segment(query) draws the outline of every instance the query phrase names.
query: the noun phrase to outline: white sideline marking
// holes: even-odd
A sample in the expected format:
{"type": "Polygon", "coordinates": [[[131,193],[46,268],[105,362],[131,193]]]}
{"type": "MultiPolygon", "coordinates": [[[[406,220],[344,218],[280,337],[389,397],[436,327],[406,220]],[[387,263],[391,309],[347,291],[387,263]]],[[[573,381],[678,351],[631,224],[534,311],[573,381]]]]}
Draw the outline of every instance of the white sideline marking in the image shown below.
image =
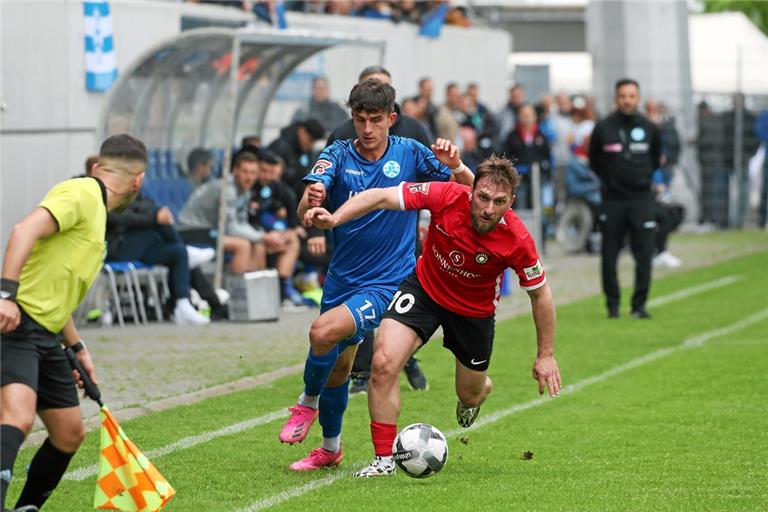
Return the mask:
{"type": "MultiPolygon", "coordinates": [[[[685,340],[679,345],[659,349],[643,356],[638,357],[595,376],[584,379],[563,389],[561,394],[566,395],[573,394],[592,384],[604,381],[609,378],[680,351],[702,346],[706,342],[714,338],[737,331],[755,323],[768,318],[768,307],[759,312],[742,319],[728,326],[709,331],[685,340]]],[[[344,476],[348,475],[349,471],[340,471],[332,475],[260,500],[235,512],[256,512],[267,509],[313,490],[331,485],[344,476]]],[[[551,401],[547,398],[540,398],[504,409],[480,418],[470,428],[459,428],[446,433],[446,437],[453,437],[460,434],[471,431],[496,422],[512,414],[526,410],[551,401]]]]}
{"type": "MultiPolygon", "coordinates": [[[[186,449],[212,440],[221,437],[238,433],[251,428],[270,423],[286,416],[285,408],[254,418],[224,427],[218,430],[184,438],[171,444],[155,449],[147,451],[145,455],[151,460],[177,451],[186,449]]],[[[81,468],[68,473],[64,477],[64,479],[79,481],[98,474],[98,464],[81,468]]]]}
{"type": "MultiPolygon", "coordinates": [[[[273,422],[285,416],[284,408],[276,411],[213,431],[193,436],[187,437],[163,447],[151,450],[145,453],[150,460],[204,443],[220,437],[235,434],[245,430],[273,422]]],[[[651,300],[647,305],[652,306],[663,304],[709,290],[731,284],[743,279],[741,275],[725,276],[718,280],[689,288],[651,300]]],[[[461,432],[465,432],[489,423],[492,417],[496,421],[506,416],[531,408],[547,401],[547,399],[540,398],[479,418],[472,427],[450,432],[446,435],[453,436],[461,432]]],[[[663,357],[666,353],[654,357],[655,352],[615,368],[605,373],[568,386],[563,390],[563,394],[571,393],[579,390],[585,386],[593,383],[592,379],[603,379],[615,375],[614,371],[621,372],[659,357],[663,357]],[[642,359],[652,357],[647,361],[642,359]]],[[[98,463],[68,472],[63,478],[67,480],[81,481],[85,479],[98,474],[98,463]]],[[[659,351],[675,351],[682,347],[667,348],[659,351]]],[[[692,338],[689,342],[700,344],[707,340],[699,342],[697,338],[692,338]]],[[[296,495],[297,496],[315,488],[311,487],[296,495]]],[[[729,327],[718,330],[725,332],[729,327]]],[[[250,511],[252,509],[244,509],[240,512],[250,511]]],[[[700,336],[707,336],[706,332],[700,336]]],[[[282,500],[290,499],[291,496],[282,500]]]]}
{"type": "Polygon", "coordinates": [[[732,284],[744,279],[744,275],[731,275],[704,284],[681,290],[677,292],[649,300],[647,304],[648,307],[654,307],[685,298],[717,288],[732,284]]]}

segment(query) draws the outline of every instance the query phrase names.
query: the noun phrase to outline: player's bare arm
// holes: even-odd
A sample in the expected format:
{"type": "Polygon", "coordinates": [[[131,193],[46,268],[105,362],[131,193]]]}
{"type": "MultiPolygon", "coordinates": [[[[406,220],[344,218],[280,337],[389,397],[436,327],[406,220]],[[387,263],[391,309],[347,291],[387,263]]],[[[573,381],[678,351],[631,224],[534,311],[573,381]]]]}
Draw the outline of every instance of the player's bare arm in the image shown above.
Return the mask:
{"type": "Polygon", "coordinates": [[[298,218],[303,218],[308,209],[314,207],[319,207],[324,202],[326,194],[325,186],[321,183],[317,182],[305,186],[304,193],[298,206],[297,211],[298,218]]]}
{"type": "Polygon", "coordinates": [[[452,173],[452,179],[458,183],[471,186],[474,180],[474,176],[460,159],[460,152],[457,146],[446,139],[439,138],[430,146],[437,159],[451,169],[452,173]]]}
{"type": "Polygon", "coordinates": [[[321,229],[330,229],[350,221],[377,209],[400,210],[399,187],[370,189],[357,194],[347,201],[331,215],[325,208],[313,208],[307,211],[304,216],[304,222],[308,225],[313,225],[321,229]]]}
{"type": "MultiPolygon", "coordinates": [[[[75,346],[80,343],[79,349],[75,354],[83,368],[88,374],[93,383],[97,385],[99,384],[94,365],[89,351],[76,328],[71,316],[62,330],[64,345],[68,347],[75,346]]],[[[84,388],[83,382],[77,370],[73,370],[73,376],[79,388],[84,388]]]]}
{"type": "MultiPolygon", "coordinates": [[[[18,224],[12,230],[3,260],[2,275],[3,279],[18,283],[21,271],[35,244],[38,240],[49,237],[58,231],[58,224],[48,210],[38,206],[18,224]]],[[[15,330],[20,321],[20,314],[18,306],[13,300],[0,300],[0,332],[9,332],[15,330]]]]}
{"type": "Polygon", "coordinates": [[[554,302],[551,291],[547,283],[534,290],[527,291],[531,302],[532,312],[537,333],[537,353],[532,370],[532,377],[538,382],[540,395],[548,390],[550,396],[554,397],[559,395],[562,384],[559,369],[554,356],[554,337],[556,318],[554,302]]]}

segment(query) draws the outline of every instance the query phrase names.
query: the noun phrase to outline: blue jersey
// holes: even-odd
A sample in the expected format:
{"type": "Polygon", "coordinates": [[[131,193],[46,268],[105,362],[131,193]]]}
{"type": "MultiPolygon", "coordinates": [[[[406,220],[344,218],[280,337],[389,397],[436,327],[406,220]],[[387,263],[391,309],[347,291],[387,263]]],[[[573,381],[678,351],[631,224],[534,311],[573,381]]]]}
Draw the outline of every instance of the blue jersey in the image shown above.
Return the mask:
{"type": "MultiPolygon", "coordinates": [[[[411,272],[415,264],[415,255],[417,211],[378,210],[333,229],[332,234],[335,245],[327,276],[337,284],[345,287],[354,288],[371,285],[397,285],[411,272]]],[[[367,189],[397,186],[402,182],[447,181],[451,175],[450,169],[436,159],[431,150],[412,139],[389,135],[387,150],[379,160],[372,162],[362,157],[354,147],[353,140],[338,140],[324,149],[312,170],[303,180],[305,184],[320,182],[325,185],[329,210],[334,211],[352,196],[367,189]]]]}

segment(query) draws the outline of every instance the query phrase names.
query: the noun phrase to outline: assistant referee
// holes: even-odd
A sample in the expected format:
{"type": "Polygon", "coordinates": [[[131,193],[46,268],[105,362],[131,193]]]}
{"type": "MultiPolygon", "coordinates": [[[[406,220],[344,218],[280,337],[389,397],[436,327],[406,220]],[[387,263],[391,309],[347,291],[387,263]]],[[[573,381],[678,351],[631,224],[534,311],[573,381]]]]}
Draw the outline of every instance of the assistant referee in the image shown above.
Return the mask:
{"type": "Polygon", "coordinates": [[[74,377],[60,344],[72,347],[82,366],[94,382],[98,383],[92,360],[74,325],[71,314],[83,299],[102,268],[106,251],[105,235],[107,212],[123,210],[137,195],[142,184],[147,160],[146,148],[142,141],[124,133],[104,140],[90,177],[71,179],[55,185],[37,207],[13,228],[4,257],[0,287],[1,377],[0,442],[2,446],[0,476],[3,511],[16,457],[22,443],[32,427],[36,411],[50,435],[36,453],[29,467],[27,478],[16,507],[31,510],[41,507],[56,487],[85,435],[74,377]]]}
{"type": "Polygon", "coordinates": [[[602,232],[602,281],[609,318],[619,317],[620,292],[616,266],[619,253],[628,233],[632,252],[636,264],[634,292],[631,303],[631,315],[636,318],[651,318],[645,307],[650,285],[652,260],[656,227],[652,179],[653,172],[659,167],[662,149],[660,133],[657,126],[638,112],[640,100],[639,84],[634,80],[626,78],[615,82],[615,97],[617,110],[595,126],[590,140],[589,151],[590,164],[601,180],[603,203],[599,218],[602,232]]]}

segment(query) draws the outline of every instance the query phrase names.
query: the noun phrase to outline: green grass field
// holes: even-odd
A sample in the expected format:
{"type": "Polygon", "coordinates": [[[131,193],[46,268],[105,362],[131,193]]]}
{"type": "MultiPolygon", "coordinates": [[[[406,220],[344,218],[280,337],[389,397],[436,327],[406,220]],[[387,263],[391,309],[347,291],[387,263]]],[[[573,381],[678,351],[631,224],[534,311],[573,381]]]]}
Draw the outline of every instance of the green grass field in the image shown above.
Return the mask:
{"type": "MultiPolygon", "coordinates": [[[[351,398],[344,430],[344,461],[339,469],[295,475],[286,466],[320,443],[320,428],[316,425],[305,443],[292,446],[279,444],[276,434],[301,388],[301,376],[293,376],[266,386],[123,422],[124,431],[145,451],[178,492],[166,511],[342,510],[546,510],[753,511],[768,510],[768,267],[768,253],[761,253],[703,269],[672,275],[654,282],[651,297],[675,299],[651,309],[652,321],[635,321],[626,315],[618,320],[606,320],[601,296],[558,307],[557,356],[566,390],[558,399],[541,401],[529,372],[535,351],[533,324],[529,314],[498,323],[491,373],[495,386],[474,428],[461,433],[454,418],[453,359],[436,338],[419,353],[431,383],[428,393],[411,392],[404,386],[401,426],[414,422],[432,423],[449,436],[450,456],[445,469],[433,479],[416,480],[403,476],[361,481],[348,475],[371,458],[366,399],[360,396],[351,398]],[[532,460],[522,460],[524,451],[534,452],[532,460]],[[220,430],[233,425],[231,434],[220,430]],[[708,291],[695,288],[710,284],[708,291]]],[[[53,512],[90,510],[96,476],[73,481],[70,473],[45,508],[53,512]]],[[[98,459],[98,435],[91,434],[71,465],[70,472],[94,465],[98,459]]],[[[34,450],[26,449],[18,460],[16,474],[21,475],[34,450]]],[[[9,505],[20,490],[22,477],[15,478],[9,505]]]]}

